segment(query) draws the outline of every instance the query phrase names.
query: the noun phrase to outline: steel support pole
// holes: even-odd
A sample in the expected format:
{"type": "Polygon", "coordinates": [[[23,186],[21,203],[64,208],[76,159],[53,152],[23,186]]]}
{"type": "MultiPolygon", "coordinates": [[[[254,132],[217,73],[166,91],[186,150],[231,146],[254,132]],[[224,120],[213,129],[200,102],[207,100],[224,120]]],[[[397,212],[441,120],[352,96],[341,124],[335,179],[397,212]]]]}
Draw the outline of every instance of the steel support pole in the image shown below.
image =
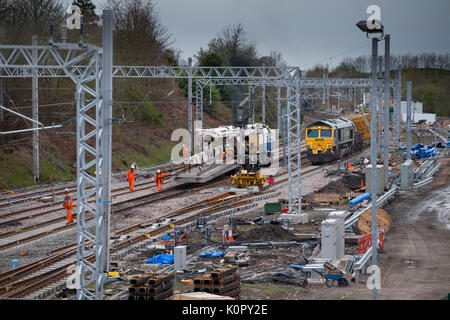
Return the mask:
{"type": "Polygon", "coordinates": [[[282,129],[283,149],[283,167],[286,168],[287,166],[287,152],[286,148],[287,140],[287,107],[286,105],[283,109],[282,107],[282,129]]]}
{"type": "Polygon", "coordinates": [[[325,94],[326,90],[325,81],[325,74],[323,71],[323,82],[322,97],[322,105],[326,104],[325,103],[325,94]]]}
{"type": "Polygon", "coordinates": [[[383,148],[384,152],[384,176],[385,186],[387,185],[388,179],[389,158],[389,154],[390,134],[389,127],[390,92],[390,35],[386,34],[385,37],[385,69],[384,73],[385,85],[384,92],[385,90],[384,99],[384,144],[383,148]]]}
{"type": "Polygon", "coordinates": [[[286,121],[287,127],[286,125],[287,141],[287,159],[288,181],[288,213],[293,213],[292,207],[293,205],[293,193],[292,186],[293,184],[292,180],[294,179],[293,174],[292,162],[291,158],[292,153],[291,134],[292,130],[291,115],[292,115],[291,110],[292,109],[291,104],[291,97],[292,93],[291,84],[290,82],[286,93],[287,102],[286,107],[286,121]]]}
{"type": "Polygon", "coordinates": [[[200,116],[201,126],[203,129],[203,102],[204,104],[203,99],[204,101],[203,96],[203,87],[201,87],[200,96],[200,116]]]}
{"type": "MultiPolygon", "coordinates": [[[[377,211],[377,172],[376,151],[377,145],[376,114],[377,74],[378,39],[374,38],[372,40],[372,78],[370,110],[371,119],[370,120],[370,124],[371,160],[370,160],[372,168],[371,175],[371,192],[372,214],[372,244],[376,249],[377,241],[377,219],[376,215],[377,211]]],[[[372,250],[372,265],[377,266],[377,249],[372,250]]],[[[375,301],[377,298],[377,290],[375,286],[373,286],[372,293],[372,297],[375,301]]],[[[375,272],[373,268],[373,276],[375,272]]]]}
{"type": "Polygon", "coordinates": [[[297,110],[296,115],[297,119],[296,119],[298,127],[297,128],[297,135],[296,139],[297,145],[297,187],[298,193],[297,197],[298,203],[298,208],[297,213],[302,214],[302,199],[301,176],[301,130],[302,132],[301,123],[301,103],[300,84],[301,72],[299,68],[297,71],[297,77],[295,85],[296,91],[296,108],[297,110]]]}
{"type": "Polygon", "coordinates": [[[406,125],[406,135],[407,133],[406,140],[406,159],[409,160],[411,159],[411,95],[412,83],[411,81],[407,81],[407,104],[406,125]]]}
{"type": "MultiPolygon", "coordinates": [[[[330,92],[331,88],[327,86],[326,87],[327,104],[327,112],[330,112],[330,114],[332,110],[330,98],[330,92]]],[[[328,81],[328,75],[327,73],[326,78],[328,81]]]]}
{"type": "Polygon", "coordinates": [[[279,86],[277,86],[277,123],[278,135],[277,139],[280,139],[281,135],[281,87],[279,86]]]}
{"type": "Polygon", "coordinates": [[[103,49],[102,62],[102,73],[103,99],[104,97],[102,118],[103,124],[103,135],[102,143],[103,165],[102,170],[104,193],[103,191],[104,217],[107,219],[105,224],[106,230],[104,230],[105,246],[105,254],[102,258],[105,265],[104,270],[106,274],[109,270],[109,237],[111,213],[111,173],[112,169],[111,165],[112,151],[112,115],[113,97],[112,93],[113,89],[112,75],[113,65],[113,13],[111,9],[103,10],[102,35],[102,45],[103,49]]]}
{"type": "MultiPolygon", "coordinates": [[[[37,124],[39,118],[38,113],[38,78],[36,69],[33,69],[32,86],[32,117],[35,122],[33,122],[33,128],[38,128],[38,122],[37,124]]],[[[34,129],[32,138],[33,154],[33,177],[36,182],[39,180],[40,173],[39,170],[39,131],[34,129]]],[[[33,35],[32,38],[32,45],[34,46],[32,51],[33,57],[33,64],[37,65],[38,54],[37,53],[37,36],[33,35]]]]}
{"type": "Polygon", "coordinates": [[[266,116],[265,109],[265,85],[263,85],[262,88],[262,124],[265,124],[265,114],[266,116]]]}
{"type": "MultiPolygon", "coordinates": [[[[191,138],[191,146],[192,144],[193,131],[192,128],[192,79],[192,59],[190,56],[188,59],[188,67],[189,65],[188,74],[188,131],[190,132],[191,138]]],[[[192,150],[190,150],[191,152],[191,156],[192,154],[192,150]]]]}
{"type": "MultiPolygon", "coordinates": [[[[377,103],[378,107],[377,118],[378,118],[377,125],[377,134],[378,132],[377,143],[378,148],[377,155],[377,159],[379,158],[382,153],[382,143],[383,139],[382,138],[383,118],[383,88],[379,87],[377,87],[377,103]]],[[[383,77],[382,71],[383,61],[382,56],[378,56],[378,79],[382,79],[383,77]]]]}
{"type": "Polygon", "coordinates": [[[338,115],[341,111],[341,94],[338,90],[338,104],[337,113],[338,115]]]}
{"type": "Polygon", "coordinates": [[[250,123],[253,124],[255,123],[255,109],[254,100],[255,96],[254,93],[254,89],[251,85],[249,88],[249,97],[250,115],[250,123]]]}
{"type": "Polygon", "coordinates": [[[401,67],[400,65],[397,71],[397,78],[398,82],[397,87],[397,101],[394,111],[395,132],[397,144],[400,140],[400,132],[401,112],[401,101],[402,97],[401,90],[401,67]]]}

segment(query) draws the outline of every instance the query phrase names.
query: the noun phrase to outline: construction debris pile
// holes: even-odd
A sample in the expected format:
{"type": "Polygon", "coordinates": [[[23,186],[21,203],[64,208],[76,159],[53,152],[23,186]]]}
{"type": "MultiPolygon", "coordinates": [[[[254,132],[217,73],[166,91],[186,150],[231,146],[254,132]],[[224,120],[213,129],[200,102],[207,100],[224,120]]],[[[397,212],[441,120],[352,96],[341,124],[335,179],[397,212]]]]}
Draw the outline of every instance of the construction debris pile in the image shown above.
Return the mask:
{"type": "Polygon", "coordinates": [[[247,231],[239,232],[236,237],[236,240],[240,242],[245,241],[287,241],[295,239],[297,237],[287,230],[283,229],[281,225],[272,224],[268,224],[257,228],[252,229],[247,231]]]}
{"type": "Polygon", "coordinates": [[[341,171],[337,172],[342,176],[338,180],[332,181],[319,190],[317,190],[312,193],[308,194],[304,197],[305,201],[311,205],[316,206],[326,206],[333,205],[338,206],[346,203],[342,203],[341,200],[350,198],[354,196],[355,192],[357,192],[365,189],[365,177],[364,173],[360,172],[345,172],[341,171]]]}

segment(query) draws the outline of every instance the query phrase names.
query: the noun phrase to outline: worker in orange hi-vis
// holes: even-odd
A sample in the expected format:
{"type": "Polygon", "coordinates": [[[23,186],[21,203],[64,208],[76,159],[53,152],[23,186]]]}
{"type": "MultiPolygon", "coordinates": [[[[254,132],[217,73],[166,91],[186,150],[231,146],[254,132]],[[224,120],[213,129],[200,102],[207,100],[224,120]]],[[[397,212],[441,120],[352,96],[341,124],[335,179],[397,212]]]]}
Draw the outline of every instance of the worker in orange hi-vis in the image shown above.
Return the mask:
{"type": "Polygon", "coordinates": [[[158,169],[154,175],[155,183],[156,183],[158,192],[161,191],[161,187],[164,181],[164,177],[168,176],[168,174],[166,173],[160,173],[162,172],[158,169]]]}
{"type": "Polygon", "coordinates": [[[187,159],[189,155],[189,151],[185,144],[183,144],[182,150],[184,161],[184,165],[185,167],[188,163],[188,159],[187,159]]]}
{"type": "Polygon", "coordinates": [[[182,152],[183,154],[184,161],[186,161],[188,156],[189,156],[189,151],[185,144],[183,144],[182,152]]]}
{"type": "Polygon", "coordinates": [[[68,222],[66,223],[73,223],[73,217],[72,213],[73,205],[73,199],[68,189],[65,189],[65,196],[64,203],[63,205],[66,210],[67,218],[68,222]]]}
{"type": "Polygon", "coordinates": [[[129,183],[129,189],[130,191],[134,191],[134,182],[136,178],[136,172],[134,170],[134,166],[133,164],[129,170],[128,169],[127,175],[127,179],[129,183]]]}

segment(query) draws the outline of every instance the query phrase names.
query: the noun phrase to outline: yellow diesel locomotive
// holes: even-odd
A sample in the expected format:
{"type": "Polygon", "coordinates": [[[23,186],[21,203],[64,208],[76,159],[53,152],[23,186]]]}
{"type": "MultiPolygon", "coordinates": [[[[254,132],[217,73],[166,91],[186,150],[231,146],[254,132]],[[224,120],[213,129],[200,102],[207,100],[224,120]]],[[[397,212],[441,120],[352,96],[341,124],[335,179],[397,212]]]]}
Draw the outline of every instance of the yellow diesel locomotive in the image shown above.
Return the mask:
{"type": "Polygon", "coordinates": [[[306,150],[307,158],[314,164],[333,161],[356,152],[362,150],[363,144],[365,138],[363,131],[358,131],[353,120],[351,120],[344,118],[334,118],[336,119],[321,120],[310,124],[306,129],[306,150]]]}

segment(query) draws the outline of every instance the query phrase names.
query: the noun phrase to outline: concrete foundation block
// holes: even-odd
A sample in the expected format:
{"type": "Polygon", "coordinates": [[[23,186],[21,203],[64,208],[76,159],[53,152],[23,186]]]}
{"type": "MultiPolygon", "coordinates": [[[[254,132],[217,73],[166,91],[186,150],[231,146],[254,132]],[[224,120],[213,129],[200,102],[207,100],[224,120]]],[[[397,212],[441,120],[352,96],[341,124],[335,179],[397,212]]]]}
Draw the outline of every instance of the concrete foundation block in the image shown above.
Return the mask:
{"type": "Polygon", "coordinates": [[[331,261],[335,261],[337,257],[336,256],[337,252],[336,247],[337,249],[336,240],[336,223],[337,223],[336,219],[327,219],[322,221],[322,227],[321,250],[321,257],[325,259],[330,259],[331,261]]]}
{"type": "Polygon", "coordinates": [[[308,213],[304,213],[302,214],[282,214],[278,217],[281,219],[292,219],[291,222],[293,224],[305,224],[309,223],[309,215],[308,213]]]}
{"type": "Polygon", "coordinates": [[[410,160],[406,160],[401,166],[401,176],[400,174],[401,180],[400,189],[404,191],[409,190],[412,186],[414,182],[414,177],[413,162],[410,160]]]}

